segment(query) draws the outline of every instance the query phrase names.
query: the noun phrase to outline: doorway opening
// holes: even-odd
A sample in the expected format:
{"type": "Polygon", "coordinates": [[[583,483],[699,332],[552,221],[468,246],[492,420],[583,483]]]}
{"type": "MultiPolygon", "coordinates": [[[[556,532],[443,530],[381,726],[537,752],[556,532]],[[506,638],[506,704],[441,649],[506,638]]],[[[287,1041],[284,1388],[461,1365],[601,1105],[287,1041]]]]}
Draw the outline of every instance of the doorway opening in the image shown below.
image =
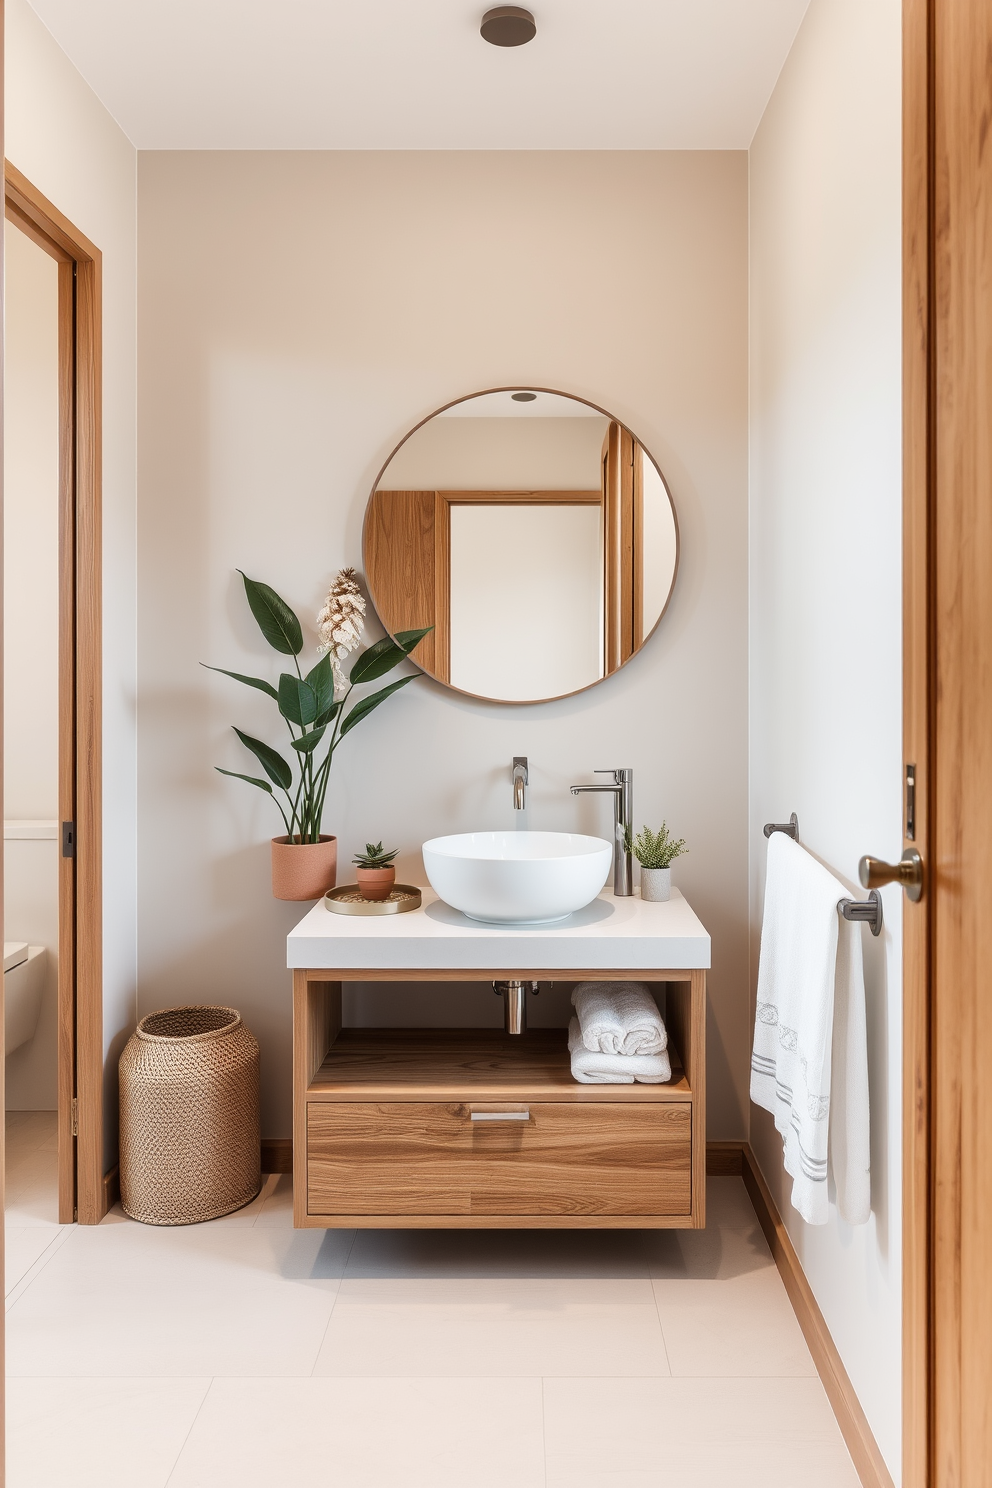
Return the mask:
{"type": "Polygon", "coordinates": [[[8,1098],[20,1108],[7,1117],[12,1141],[7,1164],[13,1180],[20,1152],[33,1203],[50,1203],[60,1223],[97,1223],[108,1207],[109,1187],[103,1172],[103,1122],[101,754],[101,254],[15,167],[5,163],[8,328],[5,379],[8,445],[5,461],[5,902],[5,990],[13,979],[6,1017],[8,1098]],[[57,1181],[57,1193],[43,1194],[46,1170],[57,1181]]]}

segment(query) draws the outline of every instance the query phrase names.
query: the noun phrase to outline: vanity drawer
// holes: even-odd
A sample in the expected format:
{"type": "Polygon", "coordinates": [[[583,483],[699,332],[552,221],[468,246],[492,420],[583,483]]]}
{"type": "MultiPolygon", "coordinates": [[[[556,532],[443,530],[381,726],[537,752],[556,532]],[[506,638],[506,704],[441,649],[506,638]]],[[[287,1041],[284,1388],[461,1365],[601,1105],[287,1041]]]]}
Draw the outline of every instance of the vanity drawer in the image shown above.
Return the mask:
{"type": "Polygon", "coordinates": [[[342,1215],[588,1216],[687,1216],[691,1213],[691,1102],[666,1100],[655,1103],[543,1102],[516,1105],[407,1102],[307,1102],[307,1210],[310,1217],[342,1215]],[[529,1110],[528,1120],[512,1119],[511,1110],[529,1110]]]}

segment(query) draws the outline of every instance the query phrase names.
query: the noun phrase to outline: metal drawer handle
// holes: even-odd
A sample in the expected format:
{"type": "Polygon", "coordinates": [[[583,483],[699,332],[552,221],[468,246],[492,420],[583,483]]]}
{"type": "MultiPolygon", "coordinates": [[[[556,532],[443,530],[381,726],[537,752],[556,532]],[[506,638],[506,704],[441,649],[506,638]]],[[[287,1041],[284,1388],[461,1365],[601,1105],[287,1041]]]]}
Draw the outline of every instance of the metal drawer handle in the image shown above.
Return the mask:
{"type": "Polygon", "coordinates": [[[529,1110],[513,1112],[495,1112],[471,1111],[470,1118],[473,1122],[480,1121],[493,1121],[497,1122],[510,1121],[529,1121],[530,1117],[529,1110]]]}

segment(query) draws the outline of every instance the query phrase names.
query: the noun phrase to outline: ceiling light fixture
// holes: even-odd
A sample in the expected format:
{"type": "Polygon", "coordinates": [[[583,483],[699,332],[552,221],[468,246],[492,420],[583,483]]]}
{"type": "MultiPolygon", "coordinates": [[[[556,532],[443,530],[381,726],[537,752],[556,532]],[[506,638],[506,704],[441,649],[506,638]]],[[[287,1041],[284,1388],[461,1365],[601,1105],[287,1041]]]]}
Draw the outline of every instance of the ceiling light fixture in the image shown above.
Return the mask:
{"type": "Polygon", "coordinates": [[[523,45],[533,39],[537,30],[534,16],[528,10],[515,6],[498,6],[486,12],[483,17],[480,30],[483,39],[497,47],[515,47],[523,45]]]}
{"type": "Polygon", "coordinates": [[[511,396],[512,400],[520,402],[526,402],[535,401],[537,396],[536,393],[524,391],[512,393],[511,396]]]}

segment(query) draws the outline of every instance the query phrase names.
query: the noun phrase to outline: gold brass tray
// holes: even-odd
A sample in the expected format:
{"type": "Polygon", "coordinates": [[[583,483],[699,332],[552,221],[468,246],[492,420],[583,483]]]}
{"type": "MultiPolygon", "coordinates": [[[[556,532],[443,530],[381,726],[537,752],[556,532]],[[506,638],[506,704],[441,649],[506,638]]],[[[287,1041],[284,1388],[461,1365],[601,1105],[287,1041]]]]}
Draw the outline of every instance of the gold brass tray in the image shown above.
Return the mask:
{"type": "Polygon", "coordinates": [[[362,897],[357,884],[340,885],[324,894],[324,902],[327,909],[335,913],[358,916],[377,916],[403,913],[419,908],[422,902],[421,890],[415,886],[396,883],[387,899],[378,901],[367,900],[362,897]]]}

